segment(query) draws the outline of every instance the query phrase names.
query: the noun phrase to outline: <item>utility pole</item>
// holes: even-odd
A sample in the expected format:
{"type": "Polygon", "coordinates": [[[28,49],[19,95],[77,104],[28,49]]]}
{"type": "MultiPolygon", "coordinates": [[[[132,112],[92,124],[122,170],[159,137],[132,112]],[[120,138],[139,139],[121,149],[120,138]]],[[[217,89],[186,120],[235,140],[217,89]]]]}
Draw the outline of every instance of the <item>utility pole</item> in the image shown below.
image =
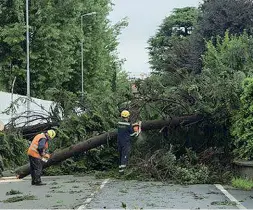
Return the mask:
{"type": "Polygon", "coordinates": [[[29,122],[30,108],[30,77],[29,60],[29,0],[26,0],[26,40],[27,56],[27,119],[29,122]]]}
{"type": "Polygon", "coordinates": [[[96,12],[92,12],[90,13],[86,13],[88,14],[81,15],[81,29],[82,33],[81,46],[81,91],[82,99],[83,101],[84,91],[84,62],[83,64],[84,59],[83,46],[84,41],[83,34],[84,33],[83,28],[83,18],[84,16],[88,16],[97,14],[96,12]]]}

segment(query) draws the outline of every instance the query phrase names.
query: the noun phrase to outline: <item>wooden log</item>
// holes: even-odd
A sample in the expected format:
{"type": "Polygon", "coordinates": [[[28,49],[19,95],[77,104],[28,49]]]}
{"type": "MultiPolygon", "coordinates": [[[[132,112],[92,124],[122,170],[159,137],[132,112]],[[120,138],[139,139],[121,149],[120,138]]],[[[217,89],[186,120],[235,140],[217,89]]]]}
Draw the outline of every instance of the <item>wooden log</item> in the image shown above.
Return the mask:
{"type": "MultiPolygon", "coordinates": [[[[115,140],[117,136],[117,134],[116,130],[114,131],[105,133],[98,136],[95,136],[87,140],[85,140],[74,145],[57,152],[58,153],[54,153],[47,163],[44,164],[43,168],[46,168],[52,165],[56,165],[56,164],[69,158],[77,154],[99,146],[106,143],[109,141],[115,140]]],[[[142,122],[142,130],[145,131],[149,130],[160,129],[164,127],[165,126],[178,126],[180,125],[185,126],[202,120],[203,118],[201,116],[195,115],[191,115],[193,116],[187,116],[179,117],[167,120],[157,120],[142,122]]],[[[17,169],[15,171],[18,178],[22,178],[26,176],[30,173],[30,169],[29,164],[22,166],[17,169]]]]}

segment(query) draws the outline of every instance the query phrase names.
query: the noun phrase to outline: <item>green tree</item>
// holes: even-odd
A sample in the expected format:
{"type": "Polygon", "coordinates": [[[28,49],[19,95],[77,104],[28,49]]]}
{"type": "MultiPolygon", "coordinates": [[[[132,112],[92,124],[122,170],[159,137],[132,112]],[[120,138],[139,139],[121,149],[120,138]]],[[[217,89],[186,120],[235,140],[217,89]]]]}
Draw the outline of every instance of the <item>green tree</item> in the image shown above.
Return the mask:
{"type": "MultiPolygon", "coordinates": [[[[231,124],[231,119],[235,110],[239,108],[240,102],[240,95],[242,92],[241,84],[244,78],[252,76],[252,55],[253,57],[252,45],[253,37],[245,33],[239,36],[231,35],[227,32],[223,38],[219,37],[216,38],[217,41],[215,45],[211,40],[205,43],[207,50],[203,56],[203,69],[201,73],[197,74],[193,72],[189,72],[184,69],[177,69],[173,72],[168,72],[158,75],[153,75],[144,82],[140,88],[144,100],[143,119],[149,118],[154,119],[193,114],[200,114],[205,116],[206,121],[202,125],[205,131],[201,131],[207,136],[201,138],[209,139],[209,144],[216,145],[229,146],[231,142],[229,131],[231,124]]],[[[195,133],[194,139],[197,139],[199,134],[195,133]]],[[[183,137],[179,135],[178,138],[183,137]]]]}
{"type": "Polygon", "coordinates": [[[171,15],[165,18],[162,23],[159,27],[158,31],[155,36],[154,36],[149,39],[149,47],[150,63],[153,70],[157,72],[175,71],[177,69],[184,68],[188,68],[188,62],[189,56],[191,52],[189,46],[189,36],[190,36],[196,21],[197,15],[197,9],[193,7],[185,7],[187,8],[174,9],[171,15]]]}
{"type": "MultiPolygon", "coordinates": [[[[108,15],[112,8],[110,0],[89,1],[73,0],[60,1],[56,0],[44,0],[40,1],[30,1],[29,20],[30,18],[30,61],[31,83],[31,96],[49,99],[49,93],[56,89],[66,91],[70,91],[76,94],[80,93],[81,87],[81,62],[80,43],[83,38],[84,54],[84,86],[85,90],[88,94],[92,94],[93,90],[103,90],[111,85],[113,77],[115,81],[115,72],[120,71],[120,65],[113,65],[119,62],[117,56],[116,49],[118,44],[117,39],[122,27],[126,27],[127,23],[124,19],[114,26],[109,23],[108,15]],[[81,16],[90,12],[96,12],[96,15],[88,16],[83,17],[83,27],[81,30],[81,16]]],[[[14,92],[20,94],[26,95],[26,65],[25,22],[24,17],[25,6],[23,1],[16,1],[2,0],[0,3],[1,10],[0,31],[0,80],[7,91],[10,91],[13,80],[16,76],[16,82],[14,88],[14,92]]]]}
{"type": "Polygon", "coordinates": [[[5,0],[0,0],[0,11],[1,9],[0,18],[0,70],[1,74],[0,78],[0,82],[2,85],[4,90],[11,91],[11,87],[15,77],[17,77],[16,86],[19,87],[19,90],[22,94],[25,90],[24,86],[25,76],[25,47],[24,42],[25,38],[24,15],[24,10],[22,9],[24,6],[24,2],[20,0],[15,1],[5,0]]]}
{"type": "MultiPolygon", "coordinates": [[[[243,34],[245,30],[248,34],[252,34],[253,18],[253,6],[252,1],[248,0],[205,0],[201,6],[198,17],[193,36],[191,36],[192,55],[191,61],[193,61],[191,64],[192,68],[197,72],[200,72],[202,67],[202,62],[201,57],[206,49],[205,46],[205,41],[209,41],[213,36],[214,38],[217,36],[223,37],[228,29],[230,34],[238,35],[243,34]]],[[[215,44],[217,40],[213,39],[213,43],[215,44]]]]}
{"type": "Polygon", "coordinates": [[[251,58],[253,55],[252,47],[253,41],[253,37],[248,35],[245,33],[239,36],[234,35],[230,35],[227,31],[224,38],[218,37],[215,45],[211,40],[206,43],[207,50],[203,57],[203,69],[201,73],[197,75],[193,74],[191,78],[181,86],[187,88],[195,86],[197,87],[191,90],[192,95],[195,99],[194,109],[198,110],[202,113],[207,113],[218,122],[230,124],[230,118],[232,115],[234,110],[238,108],[240,103],[239,101],[240,95],[242,91],[241,84],[244,78],[252,76],[252,67],[253,63],[251,58]]]}

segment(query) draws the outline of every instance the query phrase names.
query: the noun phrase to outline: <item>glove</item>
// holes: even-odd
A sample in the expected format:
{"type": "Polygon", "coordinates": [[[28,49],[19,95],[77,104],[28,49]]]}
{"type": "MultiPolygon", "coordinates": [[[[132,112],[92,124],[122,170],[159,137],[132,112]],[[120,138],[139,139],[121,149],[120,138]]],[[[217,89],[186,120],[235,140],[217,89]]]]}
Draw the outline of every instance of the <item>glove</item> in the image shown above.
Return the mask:
{"type": "Polygon", "coordinates": [[[44,154],[42,158],[43,163],[44,162],[47,162],[50,157],[50,154],[44,154]]]}
{"type": "Polygon", "coordinates": [[[50,158],[50,154],[46,154],[42,157],[49,159],[50,158]]]}

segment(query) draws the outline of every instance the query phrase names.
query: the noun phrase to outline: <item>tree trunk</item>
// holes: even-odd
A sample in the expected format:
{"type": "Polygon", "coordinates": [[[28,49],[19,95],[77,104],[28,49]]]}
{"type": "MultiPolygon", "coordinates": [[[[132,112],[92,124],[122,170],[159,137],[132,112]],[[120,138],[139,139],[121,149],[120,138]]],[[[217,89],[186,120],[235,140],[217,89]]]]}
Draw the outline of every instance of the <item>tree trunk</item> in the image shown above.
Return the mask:
{"type": "MultiPolygon", "coordinates": [[[[117,136],[117,132],[115,131],[111,131],[113,132],[108,132],[91,138],[87,140],[85,140],[74,145],[64,149],[52,155],[52,156],[48,161],[48,162],[44,164],[43,168],[46,168],[52,165],[56,165],[56,164],[69,158],[77,154],[99,146],[106,143],[109,141],[115,140],[117,136]]],[[[142,122],[142,130],[145,131],[149,130],[160,129],[164,127],[165,126],[172,126],[170,127],[179,126],[185,126],[202,120],[203,118],[201,116],[195,115],[191,115],[193,116],[185,116],[171,119],[167,120],[158,120],[142,122]]],[[[17,168],[15,172],[16,172],[18,178],[22,178],[26,176],[30,173],[30,169],[29,164],[17,168]]]]}

